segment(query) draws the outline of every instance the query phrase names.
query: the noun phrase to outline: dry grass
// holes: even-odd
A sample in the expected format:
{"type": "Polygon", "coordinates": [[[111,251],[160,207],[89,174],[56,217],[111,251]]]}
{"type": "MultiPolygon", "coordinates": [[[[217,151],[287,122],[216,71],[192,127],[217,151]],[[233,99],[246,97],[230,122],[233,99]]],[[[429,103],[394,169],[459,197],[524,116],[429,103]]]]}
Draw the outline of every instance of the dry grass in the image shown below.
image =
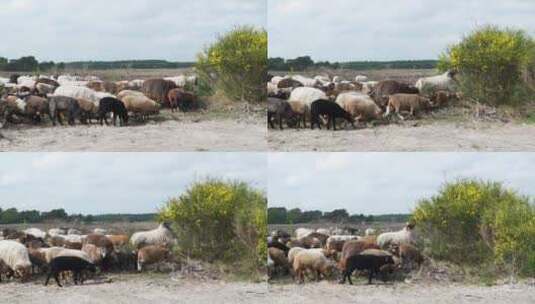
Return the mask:
{"type": "Polygon", "coordinates": [[[80,230],[84,234],[90,233],[96,228],[103,228],[108,230],[108,234],[125,234],[130,235],[137,231],[149,230],[157,228],[158,224],[159,223],[150,221],[144,222],[129,222],[125,221],[113,222],[97,222],[89,224],[73,222],[56,221],[52,222],[31,224],[6,224],[0,225],[0,230],[7,228],[19,230],[23,230],[29,228],[38,228],[44,231],[48,231],[48,229],[60,227],[73,228],[80,230]]]}

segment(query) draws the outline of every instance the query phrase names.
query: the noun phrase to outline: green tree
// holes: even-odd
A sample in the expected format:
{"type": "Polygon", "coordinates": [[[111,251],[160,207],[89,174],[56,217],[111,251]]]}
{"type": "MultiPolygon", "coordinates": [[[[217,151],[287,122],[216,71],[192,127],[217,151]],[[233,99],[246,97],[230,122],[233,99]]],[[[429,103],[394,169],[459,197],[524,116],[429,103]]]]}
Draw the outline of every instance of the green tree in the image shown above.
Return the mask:
{"type": "Polygon", "coordinates": [[[474,180],[461,180],[454,183],[448,183],[441,189],[437,195],[419,202],[413,214],[413,219],[427,241],[432,256],[464,265],[483,265],[487,263],[492,263],[499,268],[510,271],[514,274],[518,273],[526,275],[535,275],[535,209],[529,202],[528,198],[519,195],[513,191],[505,188],[499,183],[474,180]]]}
{"type": "Polygon", "coordinates": [[[286,224],[288,223],[287,212],[286,208],[282,207],[283,208],[268,208],[268,223],[271,224],[286,224]]]}
{"type": "Polygon", "coordinates": [[[535,41],[525,32],[520,30],[504,29],[494,26],[486,26],[477,29],[464,38],[460,43],[451,46],[440,58],[438,66],[441,70],[454,70],[458,72],[460,88],[465,95],[481,102],[494,105],[507,104],[513,104],[526,101],[526,94],[534,94],[529,92],[521,77],[535,61],[535,41]]]}
{"type": "Polygon", "coordinates": [[[253,102],[265,101],[266,95],[266,91],[264,82],[267,72],[267,32],[262,29],[257,29],[251,26],[241,26],[218,38],[216,42],[208,47],[198,55],[198,60],[196,65],[196,69],[199,75],[201,81],[205,81],[210,84],[215,88],[220,90],[229,98],[235,100],[253,102]]]}
{"type": "Polygon", "coordinates": [[[174,223],[178,234],[178,244],[182,252],[190,257],[202,259],[211,262],[218,261],[226,263],[240,262],[242,269],[250,272],[252,268],[259,269],[265,262],[267,251],[267,200],[264,193],[251,187],[247,184],[242,182],[229,182],[218,179],[207,179],[209,180],[194,183],[179,197],[169,199],[159,213],[158,217],[160,221],[169,221],[174,223]]]}

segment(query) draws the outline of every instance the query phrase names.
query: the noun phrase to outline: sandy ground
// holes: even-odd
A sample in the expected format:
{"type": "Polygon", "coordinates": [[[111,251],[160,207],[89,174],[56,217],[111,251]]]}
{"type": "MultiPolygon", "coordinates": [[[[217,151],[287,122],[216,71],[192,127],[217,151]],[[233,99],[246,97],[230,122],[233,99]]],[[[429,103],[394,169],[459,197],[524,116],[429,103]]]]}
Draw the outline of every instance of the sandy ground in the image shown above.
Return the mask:
{"type": "Polygon", "coordinates": [[[375,285],[340,285],[335,282],[328,282],[324,281],[318,283],[274,285],[269,285],[269,293],[273,300],[272,303],[320,303],[324,304],[335,303],[366,303],[381,304],[391,303],[432,304],[453,303],[457,304],[464,303],[474,303],[495,304],[510,303],[521,304],[535,303],[535,286],[521,284],[513,286],[506,285],[490,287],[459,285],[445,285],[434,284],[430,285],[397,283],[385,285],[381,284],[375,285]]]}
{"type": "Polygon", "coordinates": [[[365,285],[361,283],[353,286],[324,281],[318,283],[270,285],[266,283],[230,282],[211,280],[174,279],[171,275],[159,274],[125,274],[121,275],[112,275],[104,280],[95,281],[89,280],[83,286],[67,285],[61,289],[53,282],[44,287],[44,278],[34,282],[22,284],[14,282],[0,284],[1,303],[22,303],[56,304],[69,303],[112,303],[117,304],[126,303],[130,304],[143,303],[187,303],[191,304],[202,303],[307,303],[330,303],[371,303],[375,304],[390,303],[483,303],[488,304],[509,303],[522,304],[535,302],[535,286],[522,283],[513,286],[505,285],[490,287],[463,285],[445,285],[433,284],[429,285],[400,283],[390,284],[365,285]]]}
{"type": "Polygon", "coordinates": [[[0,132],[4,138],[0,138],[0,151],[90,151],[94,152],[117,151],[156,152],[165,151],[267,151],[266,134],[266,125],[259,122],[242,122],[231,119],[217,119],[215,120],[202,120],[197,122],[168,120],[163,122],[149,122],[143,125],[124,127],[103,127],[95,125],[88,126],[80,125],[73,127],[37,127],[23,126],[4,129],[0,132]]]}
{"type": "Polygon", "coordinates": [[[482,122],[466,124],[458,124],[454,122],[441,122],[413,125],[418,122],[408,122],[403,125],[392,125],[354,130],[345,130],[333,132],[328,130],[292,129],[286,129],[282,131],[270,129],[268,133],[268,144],[271,151],[386,151],[506,151],[510,152],[517,151],[535,151],[535,125],[491,123],[482,122]]]}
{"type": "Polygon", "coordinates": [[[271,303],[267,294],[267,283],[226,282],[222,281],[202,281],[187,279],[173,279],[168,275],[132,274],[111,277],[113,282],[100,282],[88,281],[82,286],[69,285],[62,288],[57,287],[55,281],[44,287],[44,279],[30,283],[21,284],[16,282],[0,284],[0,302],[13,304],[20,303],[58,304],[67,303],[107,303],[120,304],[125,303],[129,304],[144,303],[187,303],[191,304],[204,303],[271,303]]]}

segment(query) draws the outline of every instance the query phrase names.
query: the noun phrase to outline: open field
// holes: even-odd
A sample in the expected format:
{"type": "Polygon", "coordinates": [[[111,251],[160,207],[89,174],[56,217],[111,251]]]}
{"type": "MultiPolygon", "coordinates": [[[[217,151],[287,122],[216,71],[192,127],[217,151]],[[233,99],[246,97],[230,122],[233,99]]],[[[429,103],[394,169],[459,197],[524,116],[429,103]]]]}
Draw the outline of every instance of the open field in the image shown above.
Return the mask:
{"type": "MultiPolygon", "coordinates": [[[[535,124],[529,119],[535,112],[535,100],[519,110],[487,108],[462,101],[447,108],[439,110],[429,114],[423,114],[421,118],[386,124],[359,126],[356,130],[351,128],[334,132],[327,130],[293,129],[287,128],[283,131],[276,129],[268,129],[268,145],[271,151],[353,151],[358,152],[373,151],[527,151],[535,149],[535,145],[531,139],[535,137],[535,124]]],[[[415,83],[418,78],[437,74],[436,70],[386,70],[364,71],[340,70],[320,70],[302,73],[307,76],[320,75],[338,75],[347,80],[353,79],[357,75],[366,75],[371,80],[381,80],[390,79],[411,84],[415,83]]],[[[280,72],[273,74],[284,75],[289,73],[280,72]]],[[[308,119],[307,126],[311,126],[308,119]]]]}

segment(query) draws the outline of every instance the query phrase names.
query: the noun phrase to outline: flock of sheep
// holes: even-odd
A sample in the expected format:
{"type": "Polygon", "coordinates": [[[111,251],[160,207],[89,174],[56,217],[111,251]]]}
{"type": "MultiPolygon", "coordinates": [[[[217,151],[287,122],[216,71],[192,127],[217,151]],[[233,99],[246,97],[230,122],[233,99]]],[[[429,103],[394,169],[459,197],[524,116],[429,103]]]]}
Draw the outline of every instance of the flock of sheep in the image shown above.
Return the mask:
{"type": "Polygon", "coordinates": [[[129,236],[125,234],[107,234],[105,229],[96,228],[90,233],[84,234],[79,230],[72,228],[56,228],[50,229],[46,232],[36,228],[31,228],[21,231],[10,229],[4,229],[0,237],[0,283],[2,278],[19,279],[23,282],[28,280],[33,275],[47,273],[46,285],[52,276],[61,287],[61,276],[65,281],[71,273],[75,284],[83,284],[84,277],[89,273],[95,273],[98,268],[100,272],[115,271],[129,271],[135,268],[140,272],[148,265],[154,264],[159,267],[162,262],[171,262],[173,258],[170,248],[177,242],[175,236],[168,223],[161,223],[158,228],[152,230],[136,232],[129,236]]]}
{"type": "Polygon", "coordinates": [[[77,120],[84,124],[91,123],[91,119],[98,119],[101,124],[108,123],[107,118],[111,113],[115,124],[118,117],[123,124],[128,124],[129,114],[145,119],[148,115],[158,114],[161,107],[169,107],[173,111],[178,110],[187,111],[197,108],[197,98],[194,93],[185,89],[194,87],[197,83],[197,76],[188,76],[182,75],[174,77],[112,82],[100,80],[97,76],[88,76],[84,77],[67,75],[51,76],[42,75],[36,76],[27,76],[13,75],[9,78],[0,78],[0,87],[4,88],[6,92],[0,99],[0,127],[6,122],[19,123],[25,121],[41,122],[47,114],[54,126],[57,120],[62,125],[64,117],[72,126],[77,120]]]}
{"type": "Polygon", "coordinates": [[[386,281],[390,273],[411,270],[416,266],[419,268],[424,260],[423,256],[414,245],[413,224],[407,223],[404,228],[396,232],[386,232],[375,236],[375,229],[367,228],[364,236],[357,236],[340,229],[319,229],[315,231],[311,229],[303,228],[296,229],[294,237],[284,231],[278,230],[272,232],[268,239],[268,275],[270,279],[291,274],[297,282],[304,283],[306,274],[312,275],[316,280],[330,277],[337,271],[340,275],[340,283],[345,283],[346,279],[352,284],[351,276],[356,270],[367,271],[369,285],[374,277],[386,281]]]}
{"type": "Polygon", "coordinates": [[[342,118],[352,125],[356,122],[381,121],[387,119],[393,112],[402,120],[406,118],[400,114],[404,112],[414,116],[424,111],[446,106],[450,100],[461,98],[460,94],[455,93],[456,83],[454,72],[447,72],[441,75],[421,78],[413,85],[403,83],[393,80],[369,81],[367,76],[360,75],[351,81],[343,80],[337,76],[330,78],[326,76],[318,76],[311,78],[299,75],[291,76],[269,76],[267,85],[268,99],[268,123],[271,128],[275,128],[275,121],[282,130],[284,121],[290,127],[300,127],[301,121],[306,129],[306,118],[309,117],[312,130],[317,125],[320,129],[322,123],[326,123],[328,127],[332,126],[336,131],[336,118],[342,118]]]}

